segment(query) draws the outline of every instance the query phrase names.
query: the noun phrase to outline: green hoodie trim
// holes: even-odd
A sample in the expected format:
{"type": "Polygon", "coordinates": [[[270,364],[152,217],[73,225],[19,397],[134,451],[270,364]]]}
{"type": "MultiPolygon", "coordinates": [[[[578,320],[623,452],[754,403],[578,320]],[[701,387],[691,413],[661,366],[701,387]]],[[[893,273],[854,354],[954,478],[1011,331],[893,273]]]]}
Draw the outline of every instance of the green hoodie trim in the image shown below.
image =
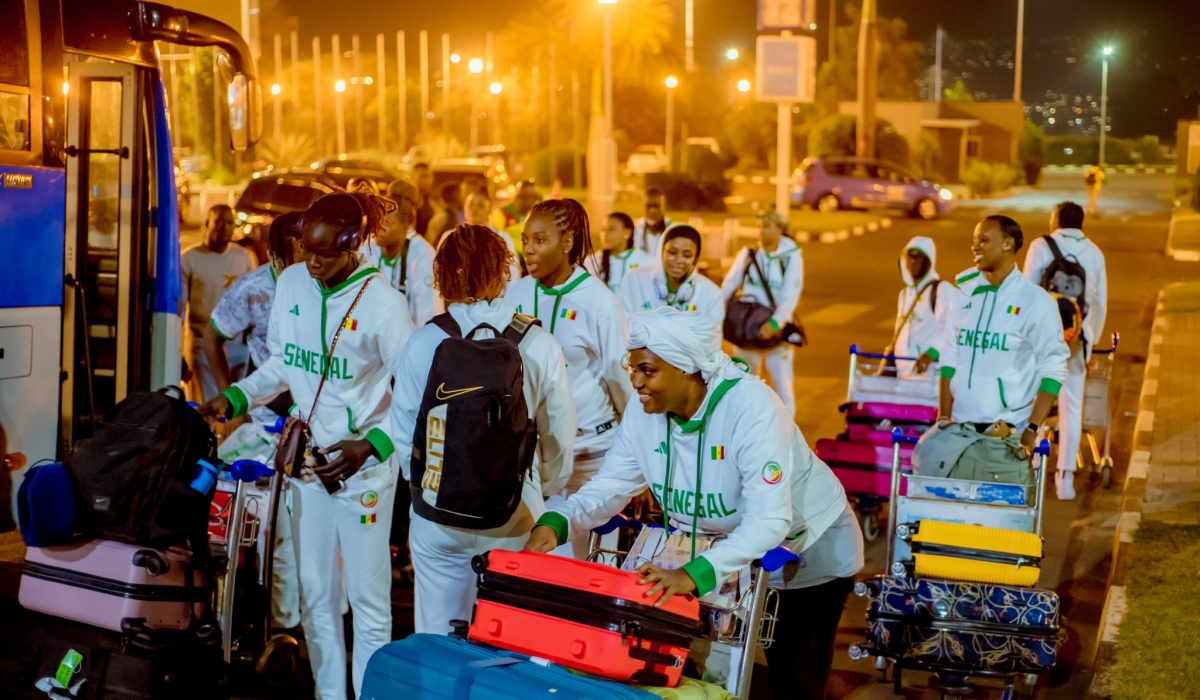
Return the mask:
{"type": "Polygon", "coordinates": [[[547,511],[536,521],[535,526],[546,526],[551,528],[556,532],[558,546],[564,545],[568,540],[568,530],[569,524],[566,518],[557,512],[551,511],[547,511]]]}
{"type": "Polygon", "coordinates": [[[929,348],[923,353],[929,356],[932,360],[936,362],[940,361],[940,352],[935,348],[929,348]]]}
{"type": "Polygon", "coordinates": [[[692,578],[696,585],[696,596],[702,596],[716,588],[716,582],[715,571],[711,564],[702,556],[694,559],[681,567],[692,578]]]}
{"type": "Polygon", "coordinates": [[[731,379],[723,381],[714,389],[709,397],[704,413],[700,418],[686,421],[672,414],[669,418],[678,425],[682,433],[687,434],[694,433],[702,429],[716,407],[728,391],[741,380],[739,379],[731,379]]]}
{"type": "Polygon", "coordinates": [[[774,330],[778,331],[780,329],[780,325],[775,318],[770,318],[768,322],[774,330]]]}
{"type": "Polygon", "coordinates": [[[249,406],[249,401],[244,391],[234,384],[221,393],[226,397],[230,404],[230,414],[227,418],[237,418],[247,413],[249,406]]]}
{"type": "Polygon", "coordinates": [[[322,296],[320,329],[321,327],[322,355],[325,359],[326,367],[334,362],[329,352],[329,335],[327,331],[328,300],[336,293],[346,288],[356,281],[363,279],[372,274],[381,274],[378,269],[372,266],[366,266],[358,270],[347,279],[335,287],[327,290],[321,283],[317,283],[317,287],[322,296]]]}
{"type": "Polygon", "coordinates": [[[940,368],[940,378],[947,379],[951,379],[955,376],[956,368],[951,366],[944,366],[940,368]]]}
{"type": "Polygon", "coordinates": [[[1060,393],[1062,386],[1061,382],[1050,378],[1043,378],[1039,384],[1038,391],[1057,396],[1060,393]]]}
{"type": "Polygon", "coordinates": [[[550,325],[550,331],[553,336],[563,297],[571,292],[592,275],[582,268],[578,268],[582,274],[559,288],[549,288],[542,285],[540,281],[536,281],[534,293],[534,317],[539,318],[539,291],[555,298],[550,325]]]}
{"type": "Polygon", "coordinates": [[[955,285],[960,286],[963,284],[980,276],[981,273],[978,271],[965,274],[959,277],[955,280],[955,285]]]}
{"type": "Polygon", "coordinates": [[[219,336],[226,341],[232,341],[232,338],[224,333],[217,325],[214,318],[210,318],[210,325],[219,336]]]}
{"type": "Polygon", "coordinates": [[[367,434],[364,439],[371,444],[378,460],[382,462],[386,461],[395,451],[394,445],[390,438],[383,431],[378,428],[372,428],[367,434]]]}
{"type": "Polygon", "coordinates": [[[358,269],[345,280],[339,284],[332,288],[326,288],[323,283],[314,281],[323,297],[329,297],[371,274],[380,273],[379,269],[373,266],[368,265],[358,269]]]}

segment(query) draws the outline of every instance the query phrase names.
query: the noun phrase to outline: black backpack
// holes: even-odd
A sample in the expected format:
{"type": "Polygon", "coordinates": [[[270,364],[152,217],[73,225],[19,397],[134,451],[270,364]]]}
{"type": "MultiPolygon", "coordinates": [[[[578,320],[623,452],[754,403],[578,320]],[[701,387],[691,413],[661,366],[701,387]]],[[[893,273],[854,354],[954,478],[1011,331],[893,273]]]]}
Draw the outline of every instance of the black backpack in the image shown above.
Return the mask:
{"type": "Polygon", "coordinates": [[[1065,257],[1052,237],[1048,235],[1043,237],[1054,257],[1052,261],[1043,273],[1041,285],[1046,290],[1076,302],[1080,309],[1080,313],[1086,313],[1086,270],[1077,260],[1065,257]]]}
{"type": "Polygon", "coordinates": [[[127,543],[158,548],[187,544],[195,557],[207,556],[207,526],[212,493],[202,494],[191,488],[201,458],[216,463],[216,438],[201,415],[187,404],[177,386],[154,392],[134,392],[108,411],[93,437],[80,441],[66,463],[78,495],[77,522],[86,534],[127,543]],[[173,389],[179,396],[168,394],[173,389]]]}
{"type": "Polygon", "coordinates": [[[541,324],[538,319],[517,313],[503,333],[485,324],[477,327],[464,337],[458,324],[447,312],[431,320],[451,337],[442,341],[435,353],[414,431],[410,488],[415,513],[438,524],[475,530],[489,529],[506,524],[518,506],[524,481],[531,468],[537,442],[536,422],[530,415],[524,395],[524,368],[518,345],[532,326],[541,324]],[[496,336],[490,339],[473,340],[480,329],[490,329],[496,336]]]}

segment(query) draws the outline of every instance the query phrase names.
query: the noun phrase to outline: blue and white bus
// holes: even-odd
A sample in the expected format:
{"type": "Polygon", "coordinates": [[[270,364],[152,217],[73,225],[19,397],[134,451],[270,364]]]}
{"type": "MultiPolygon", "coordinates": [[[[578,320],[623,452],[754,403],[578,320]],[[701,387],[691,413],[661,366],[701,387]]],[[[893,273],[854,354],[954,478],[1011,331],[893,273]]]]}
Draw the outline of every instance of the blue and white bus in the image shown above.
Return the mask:
{"type": "Polygon", "coordinates": [[[21,479],[20,466],[64,457],[73,442],[87,436],[105,411],[131,392],[179,384],[181,369],[182,295],[179,230],[172,145],[162,74],[155,50],[156,40],[179,45],[219,47],[227,64],[231,147],[242,151],[254,143],[260,128],[259,97],[250,50],[235,30],[211,18],[153,3],[128,0],[0,0],[0,451],[16,485],[21,479]]]}

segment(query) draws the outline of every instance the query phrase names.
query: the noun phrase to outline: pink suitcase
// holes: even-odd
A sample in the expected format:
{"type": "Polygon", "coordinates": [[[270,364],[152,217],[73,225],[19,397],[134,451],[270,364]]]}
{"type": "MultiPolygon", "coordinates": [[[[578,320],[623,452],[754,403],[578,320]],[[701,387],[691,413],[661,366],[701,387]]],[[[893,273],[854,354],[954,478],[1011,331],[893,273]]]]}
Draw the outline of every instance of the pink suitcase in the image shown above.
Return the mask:
{"type": "Polygon", "coordinates": [[[846,427],[846,435],[850,441],[890,446],[892,442],[892,430],[899,427],[905,436],[919,438],[927,430],[927,426],[910,424],[896,425],[885,422],[881,423],[848,423],[846,427]]]}
{"type": "MultiPolygon", "coordinates": [[[[891,471],[869,467],[831,466],[832,471],[842,484],[847,493],[856,497],[870,496],[886,500],[890,496],[891,484],[891,471]]],[[[907,480],[901,479],[900,484],[900,495],[906,495],[907,480]]]]}
{"type": "Polygon", "coordinates": [[[919,405],[870,402],[856,402],[848,404],[846,412],[847,422],[868,422],[886,419],[899,422],[933,424],[937,419],[937,408],[919,405]]]}
{"type": "Polygon", "coordinates": [[[201,611],[209,592],[200,575],[190,571],[190,557],[186,552],[174,549],[163,551],[105,540],[85,540],[67,545],[28,549],[19,591],[19,603],[27,609],[120,632],[134,631],[143,625],[153,630],[185,630],[201,611]],[[194,585],[187,585],[190,575],[194,585]]]}
{"type": "MultiPolygon", "coordinates": [[[[890,472],[893,456],[893,448],[891,444],[880,444],[869,442],[833,439],[818,439],[816,454],[825,463],[831,465],[859,465],[883,469],[890,472]]],[[[901,447],[901,468],[911,469],[911,458],[914,446],[904,443],[901,447]]]]}

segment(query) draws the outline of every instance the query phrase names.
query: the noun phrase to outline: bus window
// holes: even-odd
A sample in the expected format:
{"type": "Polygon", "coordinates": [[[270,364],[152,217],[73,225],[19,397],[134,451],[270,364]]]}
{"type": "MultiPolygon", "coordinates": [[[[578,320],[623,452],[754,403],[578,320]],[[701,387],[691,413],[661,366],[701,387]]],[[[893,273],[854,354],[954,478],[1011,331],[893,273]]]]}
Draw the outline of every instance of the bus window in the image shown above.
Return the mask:
{"type": "Polygon", "coordinates": [[[31,148],[30,127],[30,80],[27,29],[24,13],[24,2],[0,2],[0,56],[4,56],[0,63],[0,150],[27,151],[31,148]]]}
{"type": "Polygon", "coordinates": [[[119,225],[120,157],[117,153],[97,151],[119,151],[121,144],[122,86],[120,81],[94,80],[86,83],[90,89],[89,99],[88,150],[88,245],[90,249],[116,250],[119,225]]]}

